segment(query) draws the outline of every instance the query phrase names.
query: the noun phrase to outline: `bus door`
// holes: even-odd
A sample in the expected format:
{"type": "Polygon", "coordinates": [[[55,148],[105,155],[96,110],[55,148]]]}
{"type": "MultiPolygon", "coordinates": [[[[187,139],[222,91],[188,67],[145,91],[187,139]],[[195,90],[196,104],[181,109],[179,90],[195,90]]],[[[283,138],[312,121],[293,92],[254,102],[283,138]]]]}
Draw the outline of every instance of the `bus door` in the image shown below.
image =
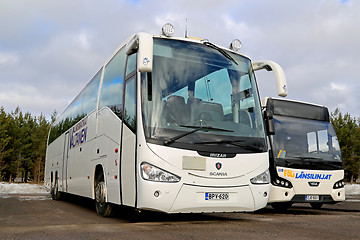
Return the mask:
{"type": "Polygon", "coordinates": [[[123,119],[121,149],[121,169],[120,167],[121,175],[121,188],[122,204],[135,207],[136,197],[136,79],[135,74],[125,82],[124,106],[123,119]]]}
{"type": "Polygon", "coordinates": [[[64,149],[63,153],[64,153],[63,157],[62,172],[62,187],[59,189],[62,189],[63,192],[67,192],[67,167],[68,159],[69,141],[69,132],[67,132],[65,133],[64,144],[64,149]]]}

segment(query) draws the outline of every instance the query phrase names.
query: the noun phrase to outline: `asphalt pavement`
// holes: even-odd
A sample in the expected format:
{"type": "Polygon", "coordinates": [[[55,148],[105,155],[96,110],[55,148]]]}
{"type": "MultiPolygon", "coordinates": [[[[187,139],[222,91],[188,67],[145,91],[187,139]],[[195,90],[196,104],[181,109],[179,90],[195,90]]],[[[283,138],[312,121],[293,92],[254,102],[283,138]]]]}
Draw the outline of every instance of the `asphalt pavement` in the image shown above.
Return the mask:
{"type": "Polygon", "coordinates": [[[360,239],[360,196],[352,196],[345,201],[334,205],[324,205],[322,209],[313,209],[307,204],[296,204],[285,212],[276,211],[269,206],[254,213],[222,213],[200,214],[168,214],[140,212],[125,208],[119,208],[116,216],[109,218],[102,218],[97,215],[92,201],[84,198],[69,196],[61,201],[53,201],[48,194],[13,194],[0,197],[0,239],[138,239],[183,239],[288,239],[360,239]]]}

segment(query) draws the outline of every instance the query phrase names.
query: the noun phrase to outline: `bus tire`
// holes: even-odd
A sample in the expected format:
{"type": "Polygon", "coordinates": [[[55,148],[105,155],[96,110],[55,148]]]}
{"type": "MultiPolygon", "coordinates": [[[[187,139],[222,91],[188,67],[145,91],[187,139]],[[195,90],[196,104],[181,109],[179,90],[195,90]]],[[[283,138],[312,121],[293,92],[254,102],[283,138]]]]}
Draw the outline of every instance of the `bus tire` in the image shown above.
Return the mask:
{"type": "Polygon", "coordinates": [[[58,180],[56,177],[54,185],[51,191],[51,196],[53,200],[61,200],[61,192],[59,191],[58,180]]]}
{"type": "Polygon", "coordinates": [[[313,202],[314,203],[310,203],[311,207],[315,209],[320,209],[323,205],[323,203],[313,202]]]}
{"type": "Polygon", "coordinates": [[[292,206],[292,202],[277,202],[275,203],[271,203],[271,206],[276,210],[280,211],[284,211],[291,207],[292,206]]]}
{"type": "Polygon", "coordinates": [[[105,182],[103,172],[101,172],[96,176],[95,185],[95,190],[94,188],[95,194],[95,200],[96,210],[98,215],[104,217],[108,217],[112,216],[113,212],[113,209],[111,204],[107,202],[106,201],[106,193],[107,191],[105,182]]]}

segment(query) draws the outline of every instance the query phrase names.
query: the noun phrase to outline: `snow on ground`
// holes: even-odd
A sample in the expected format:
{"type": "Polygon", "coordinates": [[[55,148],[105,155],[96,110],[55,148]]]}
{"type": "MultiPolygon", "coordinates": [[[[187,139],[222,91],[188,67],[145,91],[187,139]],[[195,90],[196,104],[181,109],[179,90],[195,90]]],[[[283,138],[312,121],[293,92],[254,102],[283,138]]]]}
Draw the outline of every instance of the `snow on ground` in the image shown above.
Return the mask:
{"type": "Polygon", "coordinates": [[[21,183],[22,184],[16,183],[10,183],[0,182],[0,197],[5,198],[10,197],[10,195],[15,194],[37,195],[44,195],[49,193],[49,192],[44,186],[35,184],[21,183]]]}
{"type": "MultiPolygon", "coordinates": [[[[7,198],[14,194],[21,194],[28,195],[20,197],[24,200],[33,200],[34,197],[38,200],[44,198],[42,199],[47,199],[48,196],[44,197],[45,196],[49,194],[49,192],[44,186],[35,184],[17,183],[10,183],[0,182],[0,197],[3,198],[7,198]],[[38,197],[34,196],[28,196],[31,195],[42,195],[43,197],[39,196],[38,197]]],[[[358,195],[360,195],[360,184],[348,184],[346,185],[345,186],[345,192],[347,196],[358,195]]]]}
{"type": "Polygon", "coordinates": [[[360,184],[349,184],[345,185],[345,194],[348,195],[360,195],[360,184]]]}

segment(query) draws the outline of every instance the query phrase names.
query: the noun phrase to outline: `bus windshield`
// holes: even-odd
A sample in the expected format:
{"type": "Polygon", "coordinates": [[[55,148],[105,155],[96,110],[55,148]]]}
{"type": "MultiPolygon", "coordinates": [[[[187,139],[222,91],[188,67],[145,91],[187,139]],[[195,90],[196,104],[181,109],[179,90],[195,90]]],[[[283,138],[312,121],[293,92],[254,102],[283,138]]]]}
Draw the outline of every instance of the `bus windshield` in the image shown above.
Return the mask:
{"type": "Polygon", "coordinates": [[[262,152],[266,151],[266,142],[258,94],[255,80],[249,59],[239,55],[217,48],[213,45],[208,45],[184,41],[154,38],[153,73],[143,74],[142,81],[142,102],[144,127],[146,139],[154,143],[168,145],[175,147],[189,149],[200,149],[209,148],[209,145],[221,148],[221,152],[227,151],[236,152],[253,151],[262,152]]]}
{"type": "Polygon", "coordinates": [[[306,119],[281,116],[274,116],[275,128],[275,133],[273,141],[274,147],[274,155],[278,166],[288,167],[302,169],[342,169],[342,160],[340,148],[338,140],[332,124],[328,122],[306,119]]]}

